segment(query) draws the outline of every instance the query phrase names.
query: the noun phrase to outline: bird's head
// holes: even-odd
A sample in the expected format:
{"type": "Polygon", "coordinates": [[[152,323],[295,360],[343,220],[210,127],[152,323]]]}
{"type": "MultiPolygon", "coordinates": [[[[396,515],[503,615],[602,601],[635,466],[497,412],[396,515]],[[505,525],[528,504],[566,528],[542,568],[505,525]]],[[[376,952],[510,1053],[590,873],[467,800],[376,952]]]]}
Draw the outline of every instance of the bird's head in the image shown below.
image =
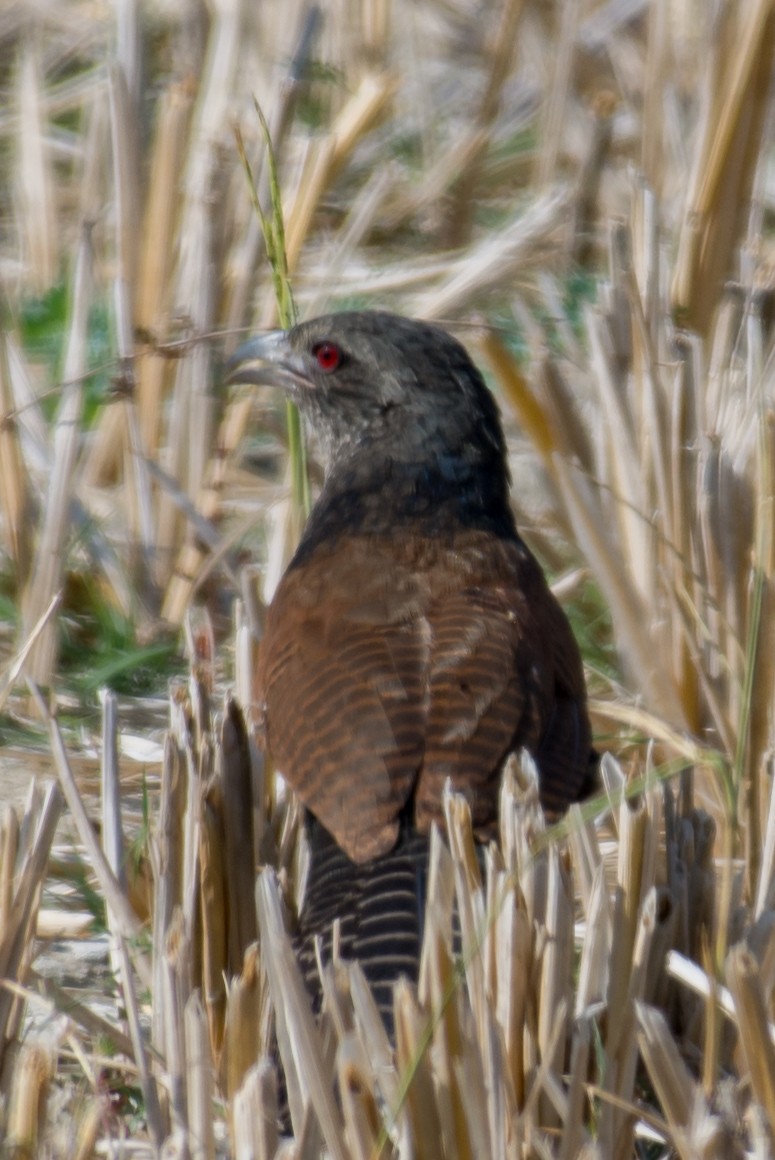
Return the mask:
{"type": "Polygon", "coordinates": [[[361,453],[406,462],[455,460],[477,458],[477,451],[488,459],[504,457],[503,438],[495,402],[463,347],[441,328],[385,312],[367,311],[326,315],[300,324],[287,331],[274,331],[252,339],[240,346],[230,361],[229,381],[280,387],[299,407],[318,439],[327,471],[361,453]]]}

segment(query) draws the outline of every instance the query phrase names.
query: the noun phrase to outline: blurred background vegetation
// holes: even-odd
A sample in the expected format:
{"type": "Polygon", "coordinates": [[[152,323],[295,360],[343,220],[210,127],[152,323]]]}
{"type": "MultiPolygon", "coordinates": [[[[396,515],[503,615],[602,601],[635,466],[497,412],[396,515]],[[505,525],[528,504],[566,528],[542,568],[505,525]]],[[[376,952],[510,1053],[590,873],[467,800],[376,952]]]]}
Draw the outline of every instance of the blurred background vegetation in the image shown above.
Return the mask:
{"type": "MultiPolygon", "coordinates": [[[[631,779],[684,769],[683,790],[714,818],[723,865],[710,962],[720,980],[737,906],[767,910],[775,862],[775,822],[770,822],[775,684],[774,436],[775,350],[775,142],[772,85],[775,24],[771,0],[497,0],[333,0],[317,5],[301,0],[37,1],[10,0],[0,19],[0,746],[24,754],[33,717],[24,680],[52,690],[93,740],[97,689],[158,700],[184,664],[180,627],[201,606],[214,629],[216,679],[235,680],[232,634],[235,597],[241,595],[256,623],[295,542],[302,517],[294,495],[284,408],[269,392],[229,395],[220,368],[244,332],[278,324],[274,280],[252,194],[271,217],[273,190],[256,100],[268,121],[279,173],[289,272],[300,317],[349,306],[381,306],[440,321],[458,333],[485,371],[506,418],[520,525],[553,579],[584,648],[599,746],[618,755],[631,779]]],[[[136,721],[158,737],[159,716],[146,704],[136,721]]]]}

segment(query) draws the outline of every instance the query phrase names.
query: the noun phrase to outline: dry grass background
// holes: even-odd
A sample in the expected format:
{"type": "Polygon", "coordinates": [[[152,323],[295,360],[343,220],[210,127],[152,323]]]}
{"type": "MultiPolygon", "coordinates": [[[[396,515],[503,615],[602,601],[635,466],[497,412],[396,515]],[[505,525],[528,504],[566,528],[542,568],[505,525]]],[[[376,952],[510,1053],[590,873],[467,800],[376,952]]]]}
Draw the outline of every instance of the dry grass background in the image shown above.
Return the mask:
{"type": "Polygon", "coordinates": [[[41,3],[0,10],[0,281],[0,548],[4,588],[21,611],[0,674],[0,701],[18,717],[33,707],[46,723],[57,782],[33,781],[23,809],[4,808],[0,833],[0,1120],[9,1155],[319,1156],[770,1157],[775,1139],[775,808],[772,779],[775,630],[773,223],[773,3],[726,0],[498,0],[335,0],[316,9],[299,2],[41,3]],[[236,139],[241,137],[261,207],[270,214],[271,182],[254,95],[270,123],[282,190],[288,264],[300,315],[348,304],[380,304],[449,323],[487,367],[507,418],[522,520],[583,630],[606,786],[600,801],[546,832],[529,765],[509,770],[503,794],[502,839],[481,876],[463,803],[448,801],[449,845],[436,845],[420,989],[396,988],[396,1053],[388,1045],[356,965],[341,963],[326,975],[326,1018],[313,1026],[283,928],[303,889],[305,861],[295,808],[257,754],[242,719],[261,612],[254,579],[268,593],[298,535],[302,501],[287,460],[284,414],[270,397],[224,397],[218,367],[243,330],[276,322],[276,290],[236,139]],[[153,642],[166,623],[185,624],[191,679],[174,687],[161,759],[146,761],[150,803],[134,818],[139,791],[119,754],[119,708],[112,693],[102,696],[103,732],[95,743],[63,733],[46,690],[61,688],[60,635],[86,576],[90,596],[153,642]],[[36,970],[36,930],[65,930],[72,852],[52,843],[65,800],[110,934],[110,992],[64,985],[36,970]],[[67,319],[57,372],[24,339],[25,305],[63,285],[67,319]],[[275,1073],[265,1058],[274,1004],[295,1139],[277,1142],[275,1073]],[[84,806],[84,768],[99,767],[99,826],[84,806]],[[95,367],[95,312],[107,319],[109,356],[95,367]],[[460,912],[465,955],[450,952],[453,897],[460,912]],[[232,632],[223,633],[223,614],[239,591],[232,632]],[[138,827],[144,840],[138,858],[125,852],[138,827]],[[26,707],[15,690],[26,677],[33,692],[26,707]]]}

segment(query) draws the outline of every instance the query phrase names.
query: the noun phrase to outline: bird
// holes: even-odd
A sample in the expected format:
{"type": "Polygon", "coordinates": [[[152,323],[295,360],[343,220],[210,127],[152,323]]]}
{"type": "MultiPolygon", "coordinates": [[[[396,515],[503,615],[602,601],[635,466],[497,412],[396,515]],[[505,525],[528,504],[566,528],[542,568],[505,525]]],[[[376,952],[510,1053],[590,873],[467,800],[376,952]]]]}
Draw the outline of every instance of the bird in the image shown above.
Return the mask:
{"type": "Polygon", "coordinates": [[[231,357],[229,381],[277,387],[298,406],[321,459],[324,479],[293,556],[268,607],[256,674],[259,737],[303,805],[311,858],[297,941],[308,987],[317,1000],[315,939],[330,957],[332,925],[339,919],[341,954],[360,961],[387,1027],[391,1027],[392,986],[402,973],[416,982],[419,968],[431,828],[444,826],[443,795],[447,783],[469,803],[475,839],[484,845],[497,835],[499,790],[506,761],[524,747],[538,766],[541,805],[554,818],[593,790],[595,764],[582,659],[568,620],[517,527],[511,501],[507,450],[497,403],[462,344],[439,326],[376,309],[329,314],[251,338],[231,357]]]}

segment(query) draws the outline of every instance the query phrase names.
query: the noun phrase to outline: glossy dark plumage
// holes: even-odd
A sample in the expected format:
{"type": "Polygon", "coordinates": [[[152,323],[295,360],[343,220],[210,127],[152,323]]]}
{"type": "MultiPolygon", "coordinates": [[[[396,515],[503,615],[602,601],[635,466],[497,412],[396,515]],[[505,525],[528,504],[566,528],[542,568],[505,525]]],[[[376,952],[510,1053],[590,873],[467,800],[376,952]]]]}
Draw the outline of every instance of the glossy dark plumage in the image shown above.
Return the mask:
{"type": "Polygon", "coordinates": [[[461,345],[439,328],[376,311],[327,316],[247,343],[237,353],[234,380],[280,385],[297,402],[318,439],[326,468],[324,487],[268,612],[257,677],[265,741],[277,765],[314,818],[311,882],[301,922],[311,967],[311,940],[341,917],[344,953],[359,953],[373,982],[416,973],[430,826],[442,822],[442,792],[447,778],[470,802],[476,836],[486,842],[496,831],[500,776],[507,756],[524,745],[539,764],[541,802],[555,816],[590,790],[591,748],[582,663],[570,627],[533,556],[517,533],[509,501],[505,445],[495,402],[461,345]]]}

